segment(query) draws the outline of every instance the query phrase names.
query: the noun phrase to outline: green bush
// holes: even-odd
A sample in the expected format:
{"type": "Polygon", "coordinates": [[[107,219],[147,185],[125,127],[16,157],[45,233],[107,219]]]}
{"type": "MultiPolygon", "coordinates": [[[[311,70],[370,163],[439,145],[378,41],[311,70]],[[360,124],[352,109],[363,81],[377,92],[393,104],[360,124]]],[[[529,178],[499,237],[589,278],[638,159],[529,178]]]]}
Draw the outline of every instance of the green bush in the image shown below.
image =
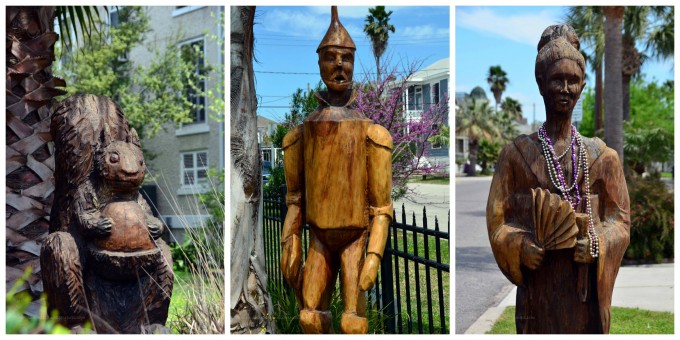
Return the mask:
{"type": "Polygon", "coordinates": [[[48,318],[47,306],[45,297],[41,298],[40,315],[37,319],[26,316],[26,312],[33,300],[30,294],[26,291],[19,291],[20,287],[25,284],[31,273],[31,269],[29,266],[24,273],[21,279],[17,280],[15,284],[6,294],[6,334],[71,334],[70,330],[57,322],[58,317],[55,310],[48,318]]]}
{"type": "Polygon", "coordinates": [[[643,178],[634,175],[627,178],[627,183],[630,197],[631,217],[631,241],[624,257],[628,259],[651,261],[659,262],[665,258],[672,258],[674,254],[674,203],[673,194],[669,192],[665,183],[659,179],[658,174],[643,178]]]}

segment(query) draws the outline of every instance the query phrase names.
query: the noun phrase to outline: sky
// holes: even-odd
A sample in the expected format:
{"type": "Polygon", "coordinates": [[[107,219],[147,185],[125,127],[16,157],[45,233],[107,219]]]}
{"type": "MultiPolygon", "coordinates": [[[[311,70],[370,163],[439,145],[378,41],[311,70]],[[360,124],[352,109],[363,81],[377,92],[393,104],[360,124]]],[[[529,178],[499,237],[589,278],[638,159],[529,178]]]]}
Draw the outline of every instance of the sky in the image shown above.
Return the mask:
{"type": "MultiPolygon", "coordinates": [[[[506,72],[510,82],[503,96],[519,100],[526,118],[532,123],[535,103],[535,116],[537,121],[545,121],[545,110],[534,76],[534,68],[537,52],[536,47],[542,31],[548,26],[562,22],[568,8],[555,6],[547,7],[479,7],[457,6],[455,10],[455,91],[469,93],[475,86],[481,86],[486,92],[489,99],[494,100],[486,79],[490,66],[500,65],[506,72]]],[[[648,61],[643,64],[642,71],[648,81],[655,79],[661,82],[674,79],[673,59],[667,62],[648,61]]],[[[589,65],[585,65],[588,70],[586,86],[594,86],[594,75],[589,65]]]]}
{"type": "MultiPolygon", "coordinates": [[[[284,115],[288,112],[292,94],[300,87],[306,91],[308,84],[313,89],[320,80],[316,49],[327,30],[330,23],[330,6],[316,7],[291,7],[257,6],[254,31],[255,39],[255,59],[254,67],[256,82],[256,92],[259,100],[258,114],[278,122],[283,121],[284,115]]],[[[396,32],[389,35],[388,48],[382,59],[390,58],[393,65],[407,65],[413,62],[420,62],[423,68],[443,58],[448,58],[450,53],[450,7],[423,7],[387,6],[386,11],[394,11],[390,17],[390,23],[395,26],[396,32]]],[[[367,6],[357,6],[345,7],[339,6],[338,11],[340,20],[349,33],[357,46],[354,68],[354,81],[363,80],[366,72],[375,73],[375,63],[369,41],[363,31],[365,17],[369,14],[367,6]]]]}

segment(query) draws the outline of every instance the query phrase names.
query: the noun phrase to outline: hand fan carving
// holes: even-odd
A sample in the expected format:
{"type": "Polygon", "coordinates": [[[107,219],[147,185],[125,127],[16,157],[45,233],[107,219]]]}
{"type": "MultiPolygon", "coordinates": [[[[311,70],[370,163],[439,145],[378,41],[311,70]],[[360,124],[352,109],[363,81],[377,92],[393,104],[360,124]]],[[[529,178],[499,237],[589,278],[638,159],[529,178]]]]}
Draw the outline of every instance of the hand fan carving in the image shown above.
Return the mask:
{"type": "Polygon", "coordinates": [[[534,225],[534,237],[537,245],[547,250],[552,250],[572,248],[576,245],[576,239],[578,232],[574,211],[570,204],[555,193],[551,193],[546,189],[537,188],[531,189],[532,197],[532,210],[534,225]]]}

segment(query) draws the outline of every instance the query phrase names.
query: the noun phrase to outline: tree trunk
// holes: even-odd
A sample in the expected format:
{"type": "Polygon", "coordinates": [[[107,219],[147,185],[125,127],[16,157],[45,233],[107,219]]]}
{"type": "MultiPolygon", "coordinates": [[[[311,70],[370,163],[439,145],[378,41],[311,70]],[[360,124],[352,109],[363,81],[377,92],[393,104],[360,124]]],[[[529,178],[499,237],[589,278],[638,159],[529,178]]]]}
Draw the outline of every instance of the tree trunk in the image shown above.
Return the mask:
{"type": "Polygon", "coordinates": [[[623,120],[628,121],[630,117],[630,85],[631,77],[639,72],[642,64],[642,58],[635,46],[635,41],[631,36],[627,35],[622,37],[622,76],[623,120]]]}
{"type": "Polygon", "coordinates": [[[230,285],[231,333],[272,333],[274,328],[272,303],[268,291],[264,259],[264,247],[262,226],[259,208],[261,196],[261,166],[257,136],[256,117],[257,104],[254,83],[253,60],[253,31],[255,7],[231,6],[231,110],[230,114],[231,134],[231,172],[230,177],[232,222],[231,231],[231,280],[230,285]]]}
{"type": "Polygon", "coordinates": [[[594,130],[595,132],[599,131],[603,129],[603,80],[602,60],[596,65],[595,73],[595,102],[594,125],[594,130]]]}
{"type": "Polygon", "coordinates": [[[604,6],[603,11],[605,18],[605,91],[604,97],[605,115],[605,143],[618,153],[622,165],[624,160],[623,147],[623,131],[622,120],[623,116],[622,81],[622,20],[625,6],[604,6]]]}
{"type": "Polygon", "coordinates": [[[630,86],[631,76],[623,75],[622,78],[622,121],[628,121],[630,117],[630,86]]]}
{"type": "Polygon", "coordinates": [[[478,155],[479,145],[479,141],[477,140],[470,139],[469,144],[469,156],[468,156],[470,163],[470,165],[467,172],[468,176],[476,176],[476,168],[478,155]]]}
{"type": "Polygon", "coordinates": [[[54,44],[59,36],[53,32],[54,8],[47,6],[29,7],[6,7],[6,22],[6,175],[6,283],[9,290],[27,267],[32,267],[33,273],[19,291],[29,290],[36,300],[43,291],[41,281],[39,259],[41,243],[47,235],[54,188],[54,155],[50,128],[51,110],[53,97],[66,93],[54,87],[64,87],[66,82],[53,76],[50,68],[54,59],[54,44]]]}

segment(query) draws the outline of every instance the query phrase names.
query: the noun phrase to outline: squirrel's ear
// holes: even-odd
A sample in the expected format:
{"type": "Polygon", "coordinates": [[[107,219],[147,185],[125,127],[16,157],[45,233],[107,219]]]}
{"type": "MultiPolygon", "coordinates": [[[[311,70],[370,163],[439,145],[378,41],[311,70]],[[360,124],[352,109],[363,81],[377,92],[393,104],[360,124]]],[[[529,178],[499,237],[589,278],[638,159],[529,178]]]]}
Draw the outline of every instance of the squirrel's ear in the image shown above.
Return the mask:
{"type": "Polygon", "coordinates": [[[132,143],[136,145],[141,147],[141,143],[139,139],[138,135],[135,129],[134,128],[130,128],[130,132],[127,138],[126,138],[128,143],[132,143]]]}

